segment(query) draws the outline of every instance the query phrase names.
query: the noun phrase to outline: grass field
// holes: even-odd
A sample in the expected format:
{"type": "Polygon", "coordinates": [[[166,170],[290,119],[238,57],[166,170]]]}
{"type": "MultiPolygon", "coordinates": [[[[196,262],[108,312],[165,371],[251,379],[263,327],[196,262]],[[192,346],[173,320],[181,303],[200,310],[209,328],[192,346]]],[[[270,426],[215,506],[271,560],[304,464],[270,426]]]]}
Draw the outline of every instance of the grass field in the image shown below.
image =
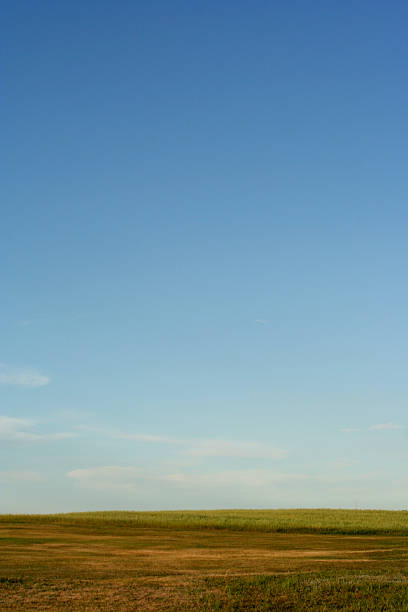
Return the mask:
{"type": "Polygon", "coordinates": [[[288,533],[311,533],[357,535],[408,535],[408,511],[361,510],[309,509],[292,509],[288,510],[230,510],[141,512],[121,511],[71,513],[47,515],[0,515],[0,526],[5,523],[22,524],[45,524],[84,526],[109,529],[114,525],[137,527],[180,529],[220,529],[288,533]]]}
{"type": "Polygon", "coordinates": [[[53,515],[0,515],[0,610],[231,610],[408,610],[408,513],[378,511],[280,510],[276,511],[229,511],[144,513],[118,512],[53,515]]]}

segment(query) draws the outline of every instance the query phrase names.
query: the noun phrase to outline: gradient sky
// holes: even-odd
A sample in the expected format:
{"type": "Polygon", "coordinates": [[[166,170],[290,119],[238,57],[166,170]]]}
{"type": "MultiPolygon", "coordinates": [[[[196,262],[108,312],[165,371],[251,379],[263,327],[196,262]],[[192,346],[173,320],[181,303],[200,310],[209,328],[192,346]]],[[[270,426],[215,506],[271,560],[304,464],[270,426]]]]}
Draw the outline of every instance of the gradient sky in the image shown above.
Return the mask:
{"type": "Polygon", "coordinates": [[[407,272],[408,4],[401,1],[215,1],[28,2],[5,1],[2,8],[3,171],[0,226],[0,512],[38,512],[102,509],[142,509],[244,507],[353,507],[406,508],[407,504],[408,297],[407,272]]]}

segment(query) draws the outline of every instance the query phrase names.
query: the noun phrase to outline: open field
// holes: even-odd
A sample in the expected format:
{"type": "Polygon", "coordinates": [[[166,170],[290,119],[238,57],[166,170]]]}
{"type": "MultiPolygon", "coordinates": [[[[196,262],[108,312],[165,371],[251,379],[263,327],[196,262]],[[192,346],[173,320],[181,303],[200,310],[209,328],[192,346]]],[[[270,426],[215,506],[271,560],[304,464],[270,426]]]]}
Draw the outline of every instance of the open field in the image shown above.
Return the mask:
{"type": "Polygon", "coordinates": [[[231,610],[408,610],[408,512],[329,511],[295,511],[238,511],[163,513],[95,513],[43,516],[0,516],[0,610],[231,610]]]}
{"type": "Polygon", "coordinates": [[[291,509],[287,510],[217,510],[183,511],[142,512],[122,511],[69,513],[48,515],[0,515],[0,526],[5,523],[22,524],[46,524],[82,526],[111,529],[115,525],[134,527],[142,527],[180,529],[220,529],[288,533],[310,533],[360,535],[408,535],[408,511],[363,510],[309,509],[291,509]]]}

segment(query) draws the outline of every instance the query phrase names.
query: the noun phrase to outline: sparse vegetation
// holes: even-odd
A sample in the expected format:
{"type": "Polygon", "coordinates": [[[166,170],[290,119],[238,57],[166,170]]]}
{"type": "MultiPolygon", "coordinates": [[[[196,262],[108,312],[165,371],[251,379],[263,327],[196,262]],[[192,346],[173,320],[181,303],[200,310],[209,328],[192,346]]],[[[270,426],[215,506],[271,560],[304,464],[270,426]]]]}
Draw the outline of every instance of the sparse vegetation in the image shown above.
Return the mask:
{"type": "Polygon", "coordinates": [[[408,610],[408,563],[407,514],[402,512],[311,510],[285,511],[233,511],[162,513],[89,513],[54,515],[0,516],[0,609],[5,610],[72,610],[76,611],[115,610],[197,611],[224,610],[228,611],[307,610],[408,610]]]}

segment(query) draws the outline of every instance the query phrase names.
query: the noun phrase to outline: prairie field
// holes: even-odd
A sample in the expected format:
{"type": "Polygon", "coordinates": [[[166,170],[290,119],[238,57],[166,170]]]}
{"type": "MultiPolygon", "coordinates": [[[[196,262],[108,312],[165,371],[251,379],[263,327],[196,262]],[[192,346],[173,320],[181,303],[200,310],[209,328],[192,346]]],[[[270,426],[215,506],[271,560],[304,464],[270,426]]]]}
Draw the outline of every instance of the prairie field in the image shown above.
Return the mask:
{"type": "Polygon", "coordinates": [[[320,510],[246,510],[163,512],[103,512],[44,515],[0,515],[0,610],[166,610],[230,610],[408,610],[408,511],[320,510]]]}

